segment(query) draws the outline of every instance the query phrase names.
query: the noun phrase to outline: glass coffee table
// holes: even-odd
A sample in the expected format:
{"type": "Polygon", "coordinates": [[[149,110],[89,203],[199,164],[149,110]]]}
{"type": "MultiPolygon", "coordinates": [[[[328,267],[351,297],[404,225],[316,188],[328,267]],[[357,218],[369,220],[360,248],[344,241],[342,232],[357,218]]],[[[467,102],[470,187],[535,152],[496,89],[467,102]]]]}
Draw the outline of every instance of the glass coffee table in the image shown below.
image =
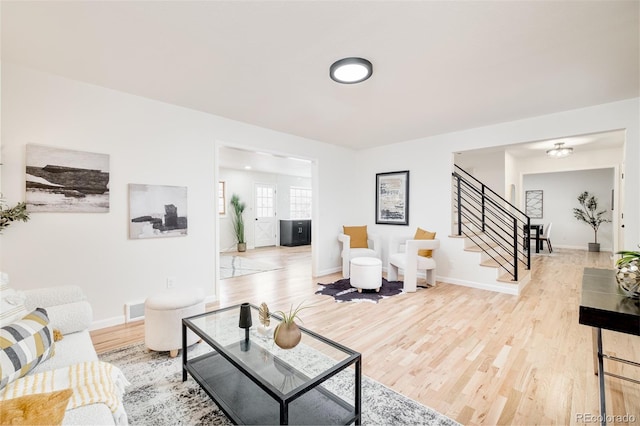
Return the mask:
{"type": "Polygon", "coordinates": [[[203,389],[235,424],[249,424],[361,424],[361,354],[302,327],[302,340],[295,348],[283,350],[273,342],[272,333],[281,318],[271,313],[271,334],[258,324],[258,306],[250,305],[253,326],[247,331],[239,327],[240,305],[226,308],[182,319],[182,347],[183,381],[187,381],[188,372],[203,389]],[[203,342],[188,352],[186,346],[188,329],[202,338],[203,342]]]}

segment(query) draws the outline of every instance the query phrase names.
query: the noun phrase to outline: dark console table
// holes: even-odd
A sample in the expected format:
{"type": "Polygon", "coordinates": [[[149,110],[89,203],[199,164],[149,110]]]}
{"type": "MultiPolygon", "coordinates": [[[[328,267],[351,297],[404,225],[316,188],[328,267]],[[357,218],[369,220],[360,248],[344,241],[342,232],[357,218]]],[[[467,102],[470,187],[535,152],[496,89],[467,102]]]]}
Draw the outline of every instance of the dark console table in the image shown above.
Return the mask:
{"type": "Polygon", "coordinates": [[[280,246],[294,246],[307,245],[311,244],[311,220],[293,220],[289,219],[285,220],[280,220],[280,246]]]}
{"type": "Polygon", "coordinates": [[[608,355],[603,352],[602,329],[640,336],[640,305],[638,301],[628,298],[618,291],[614,270],[605,269],[585,268],[583,274],[581,303],[579,309],[579,323],[585,325],[593,327],[594,367],[597,366],[596,373],[599,377],[600,393],[600,408],[601,424],[606,425],[607,418],[606,414],[605,385],[604,376],[607,375],[640,384],[640,381],[604,371],[603,359],[620,362],[639,367],[640,363],[627,360],[608,355]]]}

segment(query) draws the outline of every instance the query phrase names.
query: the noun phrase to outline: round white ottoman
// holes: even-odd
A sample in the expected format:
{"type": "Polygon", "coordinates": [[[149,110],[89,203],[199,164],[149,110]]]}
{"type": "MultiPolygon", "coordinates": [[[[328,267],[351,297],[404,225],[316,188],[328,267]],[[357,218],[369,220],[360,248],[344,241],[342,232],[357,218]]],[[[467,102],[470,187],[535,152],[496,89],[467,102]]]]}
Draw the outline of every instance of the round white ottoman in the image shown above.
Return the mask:
{"type": "Polygon", "coordinates": [[[374,289],[379,292],[382,282],[382,263],[380,259],[371,257],[356,257],[351,260],[350,265],[350,282],[351,286],[358,289],[358,292],[362,292],[362,289],[374,289]]]}
{"type": "MultiPolygon", "coordinates": [[[[156,351],[169,351],[171,358],[176,357],[182,346],[182,319],[205,312],[204,291],[200,289],[187,289],[180,291],[169,291],[150,296],[145,301],[145,344],[148,349],[156,351]]],[[[200,340],[199,336],[188,330],[187,339],[187,346],[192,345],[200,340]]]]}

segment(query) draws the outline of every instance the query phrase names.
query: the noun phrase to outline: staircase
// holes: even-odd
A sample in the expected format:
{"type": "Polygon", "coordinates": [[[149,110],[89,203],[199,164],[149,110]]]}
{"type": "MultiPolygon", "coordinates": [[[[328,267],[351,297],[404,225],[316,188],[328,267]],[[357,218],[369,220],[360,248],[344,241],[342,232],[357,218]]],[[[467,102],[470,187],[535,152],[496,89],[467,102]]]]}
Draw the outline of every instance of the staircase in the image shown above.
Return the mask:
{"type": "Polygon", "coordinates": [[[518,295],[530,280],[531,255],[528,229],[530,225],[530,218],[516,207],[458,166],[455,166],[455,170],[452,174],[453,213],[451,238],[461,239],[461,250],[476,254],[471,257],[489,272],[480,272],[487,284],[478,287],[495,291],[518,295]]]}

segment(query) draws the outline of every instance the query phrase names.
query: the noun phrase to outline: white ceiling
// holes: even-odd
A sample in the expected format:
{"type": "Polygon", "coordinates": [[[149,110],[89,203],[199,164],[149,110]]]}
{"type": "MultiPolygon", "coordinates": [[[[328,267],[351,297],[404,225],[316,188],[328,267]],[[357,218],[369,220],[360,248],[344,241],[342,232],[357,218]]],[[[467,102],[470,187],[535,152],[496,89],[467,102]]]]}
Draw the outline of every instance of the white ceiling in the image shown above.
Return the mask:
{"type": "Polygon", "coordinates": [[[639,1],[190,1],[169,1],[1,1],[2,59],[70,78],[329,143],[359,149],[640,96],[639,1]],[[329,64],[348,55],[368,58],[375,68],[372,78],[358,85],[339,85],[328,77],[329,64]]]}
{"type": "Polygon", "coordinates": [[[221,167],[232,169],[288,175],[308,178],[312,178],[312,162],[307,160],[279,155],[271,153],[251,151],[229,147],[219,147],[218,165],[221,167]]]}

